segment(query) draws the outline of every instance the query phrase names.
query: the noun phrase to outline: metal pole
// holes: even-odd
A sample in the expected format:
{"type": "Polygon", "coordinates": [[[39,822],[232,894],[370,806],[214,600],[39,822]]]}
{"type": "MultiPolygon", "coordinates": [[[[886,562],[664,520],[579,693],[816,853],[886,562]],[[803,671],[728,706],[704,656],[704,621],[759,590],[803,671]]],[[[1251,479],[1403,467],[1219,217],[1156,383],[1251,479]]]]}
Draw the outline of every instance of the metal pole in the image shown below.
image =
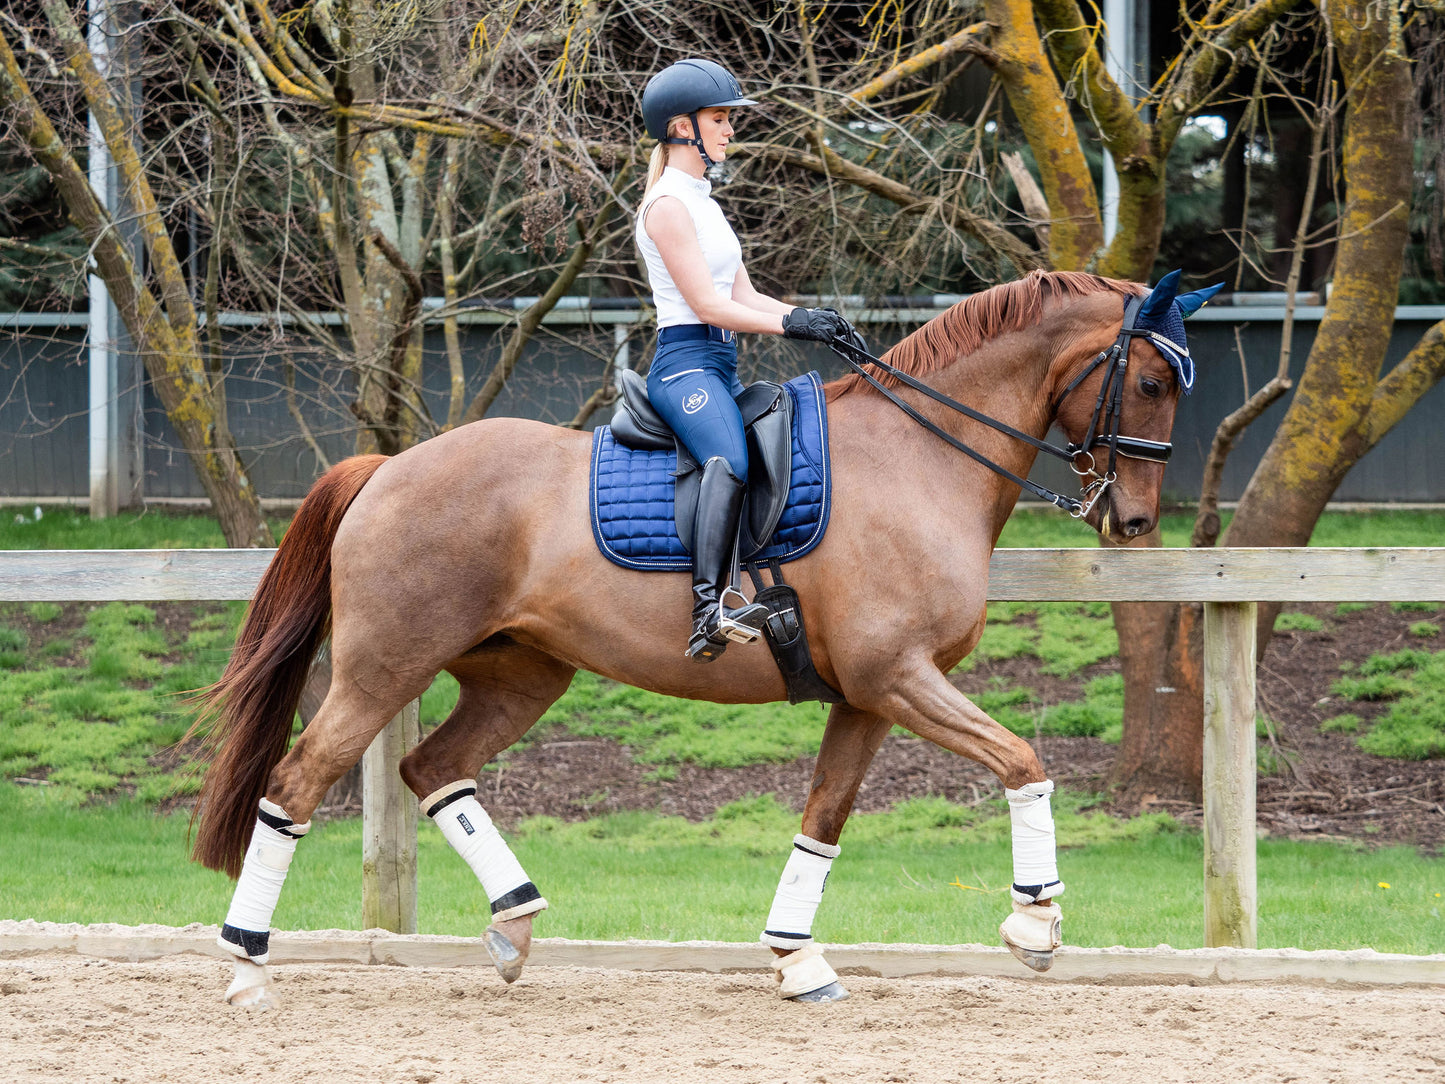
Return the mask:
{"type": "MultiPolygon", "coordinates": [[[[1104,0],[1103,11],[1107,34],[1105,64],[1107,73],[1131,100],[1137,101],[1137,87],[1148,85],[1148,5],[1134,0],[1104,0]]],[[[1118,227],[1119,185],[1112,158],[1107,149],[1104,153],[1101,206],[1105,245],[1112,242],[1118,227]]]]}
{"type": "MultiPolygon", "coordinates": [[[[112,303],[105,281],[93,273],[89,278],[89,395],[89,472],[90,516],[94,520],[115,514],[118,501],[111,415],[116,392],[116,359],[111,322],[112,303]]],[[[101,133],[97,117],[92,113],[89,118],[88,177],[94,195],[108,216],[114,215],[112,170],[109,149],[101,133]]],[[[108,0],[89,0],[87,38],[89,51],[100,74],[105,77],[109,69],[108,0]]]]}

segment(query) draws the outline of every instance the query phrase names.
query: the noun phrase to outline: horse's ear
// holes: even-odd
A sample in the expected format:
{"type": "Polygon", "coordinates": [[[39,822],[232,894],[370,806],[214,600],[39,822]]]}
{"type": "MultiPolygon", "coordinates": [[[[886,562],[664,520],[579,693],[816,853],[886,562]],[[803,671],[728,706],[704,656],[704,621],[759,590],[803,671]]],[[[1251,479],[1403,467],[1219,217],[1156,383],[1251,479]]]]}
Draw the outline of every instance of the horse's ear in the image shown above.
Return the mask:
{"type": "Polygon", "coordinates": [[[1169,273],[1158,282],[1144,300],[1136,317],[1136,326],[1151,320],[1156,321],[1163,318],[1174,300],[1181,275],[1180,269],[1169,273]]]}
{"type": "Polygon", "coordinates": [[[1205,288],[1180,295],[1175,300],[1180,307],[1183,315],[1186,319],[1197,311],[1222,289],[1224,284],[1220,283],[1205,288]]]}

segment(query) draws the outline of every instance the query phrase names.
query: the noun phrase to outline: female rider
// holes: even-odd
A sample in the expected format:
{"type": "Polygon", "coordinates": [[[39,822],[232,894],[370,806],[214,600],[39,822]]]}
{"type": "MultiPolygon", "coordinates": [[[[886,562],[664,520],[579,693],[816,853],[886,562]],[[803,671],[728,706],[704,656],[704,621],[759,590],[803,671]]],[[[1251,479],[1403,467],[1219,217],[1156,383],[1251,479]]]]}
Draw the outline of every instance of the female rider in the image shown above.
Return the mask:
{"type": "Polygon", "coordinates": [[[724,606],[722,596],[730,579],[748,471],[747,441],[734,397],[743,390],[737,375],[736,332],[754,332],[822,342],[855,334],[849,322],[832,310],[795,308],[755,290],[743,265],[740,242],[711,194],[704,171],[723,160],[732,135],[731,108],[752,105],[728,70],[708,60],[686,59],[655,73],[643,91],[642,108],[647,133],[657,140],[634,234],[646,266],[657,312],[658,343],[647,381],[649,399],[703,468],[693,541],[693,628],[686,654],[703,663],[719,657],[729,641],[752,642],[768,617],[766,607],[751,603],[735,609],[724,606]]]}

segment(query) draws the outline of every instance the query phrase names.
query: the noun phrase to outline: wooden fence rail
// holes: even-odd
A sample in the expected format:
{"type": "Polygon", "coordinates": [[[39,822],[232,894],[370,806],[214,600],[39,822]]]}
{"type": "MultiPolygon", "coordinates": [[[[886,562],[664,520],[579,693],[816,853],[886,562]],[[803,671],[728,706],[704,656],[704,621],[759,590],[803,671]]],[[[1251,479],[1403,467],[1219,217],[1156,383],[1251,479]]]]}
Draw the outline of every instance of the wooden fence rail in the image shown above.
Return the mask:
{"type": "MultiPolygon", "coordinates": [[[[1353,601],[1437,601],[1445,599],[1445,548],[998,549],[991,559],[989,598],[995,601],[1171,601],[1204,603],[1204,914],[1206,946],[1255,947],[1257,915],[1255,873],[1255,623],[1258,602],[1353,601]]],[[[0,551],[0,602],[72,601],[201,601],[250,599],[274,550],[80,550],[74,551],[0,551]]],[[[417,729],[415,704],[389,725],[368,750],[364,770],[364,854],[363,911],[368,924],[404,932],[415,932],[415,798],[401,786],[395,766],[417,729]]]]}

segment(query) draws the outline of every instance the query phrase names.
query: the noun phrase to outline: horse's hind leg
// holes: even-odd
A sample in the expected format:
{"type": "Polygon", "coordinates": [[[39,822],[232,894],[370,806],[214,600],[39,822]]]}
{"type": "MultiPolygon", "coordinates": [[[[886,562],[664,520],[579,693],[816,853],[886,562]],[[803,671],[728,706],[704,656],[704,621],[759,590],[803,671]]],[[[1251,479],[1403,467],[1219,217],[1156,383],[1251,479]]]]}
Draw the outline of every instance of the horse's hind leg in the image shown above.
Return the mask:
{"type": "Polygon", "coordinates": [[[839,854],[838,841],[866,771],[889,729],[887,721],[843,704],[833,707],[822,740],[800,833],[783,871],[761,940],[777,954],[774,967],[781,997],[804,1002],[840,1001],[848,996],[811,935],[811,925],[821,899],[833,858],[839,854]]]}
{"type": "Polygon", "coordinates": [[[389,720],[427,687],[418,674],[371,679],[364,690],[349,676],[357,671],[338,665],[330,688],[319,711],[271,773],[219,941],[221,946],[237,956],[234,978],[224,997],[229,1004],[251,1008],[271,1008],[278,1005],[265,966],[269,956],[269,927],[297,845],[310,827],[310,818],[331,785],[355,763],[389,720]]]}
{"type": "Polygon", "coordinates": [[[484,945],[506,983],[518,979],[530,949],[533,919],[547,904],[477,800],[476,775],[498,753],[516,742],[567,688],[575,669],[531,648],[501,638],[483,645],[447,667],[459,680],[462,690],[456,707],[448,719],[402,760],[401,775],[443,834],[477,876],[490,902],[492,920],[483,933],[484,945]]]}

